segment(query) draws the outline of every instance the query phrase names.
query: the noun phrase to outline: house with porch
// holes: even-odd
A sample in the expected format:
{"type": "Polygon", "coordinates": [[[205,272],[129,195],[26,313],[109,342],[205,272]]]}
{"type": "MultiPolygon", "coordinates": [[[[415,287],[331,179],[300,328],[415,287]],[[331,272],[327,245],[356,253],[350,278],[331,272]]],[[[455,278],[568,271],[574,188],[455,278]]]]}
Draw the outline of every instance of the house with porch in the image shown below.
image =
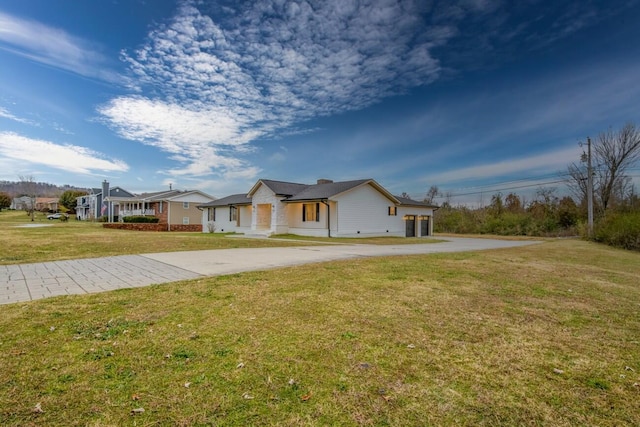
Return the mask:
{"type": "Polygon", "coordinates": [[[334,182],[326,179],[318,180],[316,184],[304,184],[261,179],[245,194],[236,194],[199,206],[202,210],[203,232],[238,232],[255,235],[292,234],[321,237],[359,237],[392,236],[414,237],[429,236],[433,234],[433,213],[437,206],[393,195],[373,179],[334,182]]]}
{"type": "Polygon", "coordinates": [[[93,188],[89,189],[88,194],[76,198],[76,218],[79,220],[91,220],[95,221],[104,217],[119,218],[119,205],[107,202],[106,199],[114,200],[118,198],[122,200],[135,197],[134,194],[120,187],[110,187],[108,182],[105,180],[102,185],[102,188],[93,188]]]}
{"type": "Polygon", "coordinates": [[[188,230],[190,225],[193,231],[201,229],[202,223],[202,213],[197,207],[204,203],[213,202],[215,198],[205,193],[198,190],[171,190],[149,193],[143,193],[128,201],[122,205],[123,209],[121,211],[123,216],[154,216],[159,218],[159,224],[167,224],[168,230],[173,226],[180,226],[181,230],[188,230]]]}
{"type": "Polygon", "coordinates": [[[196,206],[216,200],[212,196],[197,190],[190,191],[184,190],[169,190],[147,193],[135,194],[118,187],[110,187],[109,182],[105,180],[101,189],[92,189],[88,195],[77,198],[77,206],[78,219],[90,219],[105,218],[107,223],[122,222],[125,217],[134,216],[149,216],[159,218],[159,224],[164,224],[169,231],[174,227],[186,231],[200,231],[202,227],[202,213],[196,206]]]}

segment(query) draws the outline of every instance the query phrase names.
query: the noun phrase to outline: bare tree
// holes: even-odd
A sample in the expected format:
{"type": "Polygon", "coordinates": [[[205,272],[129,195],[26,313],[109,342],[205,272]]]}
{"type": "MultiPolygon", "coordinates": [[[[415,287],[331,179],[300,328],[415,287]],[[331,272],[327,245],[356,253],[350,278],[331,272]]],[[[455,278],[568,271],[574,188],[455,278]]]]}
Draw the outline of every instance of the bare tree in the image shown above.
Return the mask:
{"type": "MultiPolygon", "coordinates": [[[[609,130],[598,135],[593,144],[592,162],[595,166],[593,174],[594,188],[594,204],[603,212],[612,206],[623,201],[632,192],[631,181],[626,174],[627,170],[635,165],[640,159],[640,130],[633,123],[628,123],[618,131],[609,130]]],[[[574,194],[580,199],[585,200],[587,196],[587,167],[574,163],[568,166],[569,184],[574,194]]]]}
{"type": "Polygon", "coordinates": [[[432,185],[427,192],[425,198],[424,197],[424,202],[431,204],[435,204],[435,198],[436,198],[442,195],[441,193],[436,185],[432,185]]]}
{"type": "Polygon", "coordinates": [[[19,178],[21,189],[25,196],[29,197],[30,201],[28,208],[28,212],[31,217],[31,221],[34,221],[35,210],[36,206],[36,201],[37,183],[32,175],[24,176],[20,175],[19,178]]]}

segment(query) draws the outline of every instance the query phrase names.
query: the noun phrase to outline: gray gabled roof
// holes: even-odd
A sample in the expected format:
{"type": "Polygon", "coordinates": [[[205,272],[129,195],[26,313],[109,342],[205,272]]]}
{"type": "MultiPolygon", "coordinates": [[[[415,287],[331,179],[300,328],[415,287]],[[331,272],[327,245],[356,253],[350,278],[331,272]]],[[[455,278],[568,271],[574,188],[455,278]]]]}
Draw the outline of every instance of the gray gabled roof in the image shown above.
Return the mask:
{"type": "Polygon", "coordinates": [[[109,197],[112,198],[132,198],[136,196],[134,194],[129,192],[118,186],[109,189],[109,197]]]}
{"type": "Polygon", "coordinates": [[[228,196],[223,198],[217,199],[211,202],[197,206],[198,208],[217,207],[235,205],[249,205],[252,203],[251,198],[249,198],[245,192],[241,194],[236,194],[228,196]]]}
{"type": "Polygon", "coordinates": [[[138,197],[146,201],[151,201],[166,200],[166,199],[177,195],[181,193],[181,190],[166,190],[164,191],[145,193],[140,194],[138,197]]]}
{"type": "Polygon", "coordinates": [[[285,201],[297,201],[312,200],[327,199],[331,197],[344,192],[368,182],[373,180],[369,179],[363,179],[359,180],[338,182],[334,182],[309,185],[301,191],[287,198],[285,201]]]}
{"type": "Polygon", "coordinates": [[[399,200],[401,206],[410,206],[423,207],[427,207],[436,209],[439,207],[437,206],[429,203],[418,201],[411,199],[403,197],[398,196],[394,196],[399,200]]]}
{"type": "Polygon", "coordinates": [[[300,192],[305,189],[309,185],[289,182],[276,181],[264,179],[260,179],[247,194],[251,197],[256,190],[257,190],[260,184],[264,184],[270,189],[277,195],[287,197],[292,196],[300,192]]]}

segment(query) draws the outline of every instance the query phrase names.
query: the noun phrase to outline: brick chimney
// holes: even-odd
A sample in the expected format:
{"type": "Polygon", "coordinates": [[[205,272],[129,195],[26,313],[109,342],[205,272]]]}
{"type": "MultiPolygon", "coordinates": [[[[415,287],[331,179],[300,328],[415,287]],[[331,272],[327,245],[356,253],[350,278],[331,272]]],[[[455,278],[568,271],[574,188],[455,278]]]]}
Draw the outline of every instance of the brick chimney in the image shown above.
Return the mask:
{"type": "Polygon", "coordinates": [[[325,184],[332,183],[335,181],[328,179],[318,179],[317,182],[317,184],[325,184]]]}

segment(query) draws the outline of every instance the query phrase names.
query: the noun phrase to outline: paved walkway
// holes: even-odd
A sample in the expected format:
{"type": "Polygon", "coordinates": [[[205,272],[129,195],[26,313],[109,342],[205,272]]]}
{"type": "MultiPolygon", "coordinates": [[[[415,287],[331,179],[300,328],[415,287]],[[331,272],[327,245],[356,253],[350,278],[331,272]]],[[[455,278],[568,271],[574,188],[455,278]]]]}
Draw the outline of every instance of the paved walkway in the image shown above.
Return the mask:
{"type": "Polygon", "coordinates": [[[524,246],[538,242],[531,241],[516,241],[446,237],[447,242],[428,244],[394,245],[334,245],[269,248],[209,250],[132,255],[0,266],[0,305],[33,300],[55,296],[103,292],[117,289],[138,287],[203,277],[229,274],[335,260],[396,255],[406,255],[483,250],[524,246]]]}

